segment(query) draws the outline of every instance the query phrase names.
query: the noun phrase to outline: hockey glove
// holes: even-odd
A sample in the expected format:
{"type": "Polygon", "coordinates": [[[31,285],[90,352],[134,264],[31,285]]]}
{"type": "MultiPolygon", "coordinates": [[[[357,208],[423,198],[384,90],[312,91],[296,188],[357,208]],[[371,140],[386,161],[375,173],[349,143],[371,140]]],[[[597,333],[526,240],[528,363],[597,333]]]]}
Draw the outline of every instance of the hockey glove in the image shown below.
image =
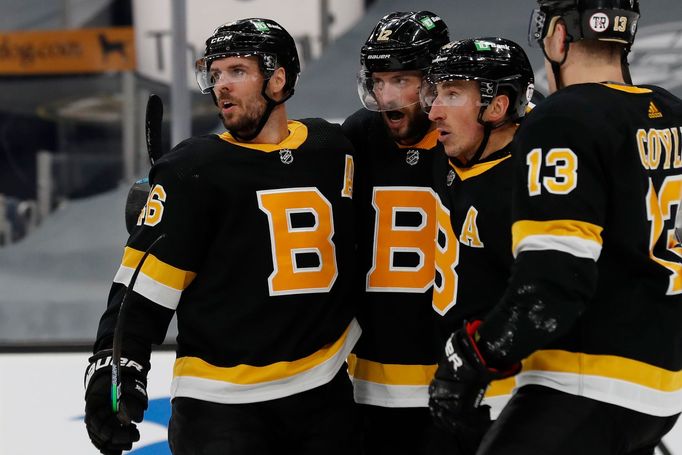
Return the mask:
{"type": "Polygon", "coordinates": [[[476,448],[490,424],[489,406],[480,406],[489,383],[493,380],[500,379],[514,375],[520,370],[520,365],[503,372],[487,367],[473,339],[473,335],[480,324],[480,320],[473,323],[464,322],[464,327],[451,335],[445,344],[444,355],[439,364],[429,388],[429,407],[436,424],[457,435],[462,445],[476,448]]]}
{"type": "Polygon", "coordinates": [[[136,225],[149,196],[150,188],[147,177],[135,182],[128,192],[125,208],[125,221],[128,234],[131,234],[136,225]]]}
{"type": "MultiPolygon", "coordinates": [[[[85,376],[85,423],[91,441],[102,454],[111,455],[120,455],[123,450],[130,450],[133,443],[140,439],[139,432],[135,424],[125,425],[120,422],[112,406],[112,387],[111,372],[112,350],[101,350],[88,359],[90,363],[85,376]]],[[[121,358],[121,406],[125,406],[126,413],[133,422],[141,422],[148,403],[148,399],[146,389],[149,366],[148,362],[137,362],[131,359],[121,358]]]]}

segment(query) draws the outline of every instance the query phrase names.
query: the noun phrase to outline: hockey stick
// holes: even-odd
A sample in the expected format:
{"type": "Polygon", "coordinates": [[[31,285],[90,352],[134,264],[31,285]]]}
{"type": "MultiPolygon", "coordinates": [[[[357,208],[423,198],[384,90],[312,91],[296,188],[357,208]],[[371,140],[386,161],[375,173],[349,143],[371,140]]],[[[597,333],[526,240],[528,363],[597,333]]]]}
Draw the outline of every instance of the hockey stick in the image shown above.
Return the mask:
{"type": "MultiPolygon", "coordinates": [[[[129,425],[131,420],[124,405],[121,401],[122,392],[120,363],[121,359],[123,332],[127,299],[133,289],[139,273],[146,259],[158,241],[164,238],[166,234],[160,234],[146,250],[134,271],[129,284],[121,301],[114,333],[112,352],[111,391],[112,410],[122,424],[129,425]]],[[[145,116],[145,141],[149,159],[151,166],[163,155],[162,146],[162,132],[163,104],[161,98],[155,94],[151,94],[147,101],[145,116]]],[[[126,226],[130,234],[146,201],[149,190],[148,180],[145,179],[134,184],[129,193],[126,205],[126,226]]]]}
{"type": "Polygon", "coordinates": [[[662,440],[658,445],[657,448],[660,452],[663,455],[672,455],[672,453],[663,442],[662,440]]]}
{"type": "MultiPolygon", "coordinates": [[[[153,165],[163,155],[162,138],[163,102],[157,94],[151,94],[147,101],[145,116],[145,142],[150,164],[153,165]]],[[[125,213],[126,228],[129,234],[131,233],[136,224],[141,211],[145,204],[150,190],[147,177],[136,182],[129,191],[126,202],[125,213]]]]}
{"type": "Polygon", "coordinates": [[[145,139],[150,162],[152,165],[163,155],[162,148],[162,131],[163,109],[163,104],[161,98],[155,94],[150,94],[147,101],[145,117],[145,139]]]}
{"type": "Polygon", "coordinates": [[[121,361],[123,333],[123,329],[127,305],[125,304],[134,287],[136,281],[140,271],[146,259],[156,244],[165,237],[165,234],[160,234],[146,250],[134,271],[128,286],[121,301],[114,331],[112,351],[111,388],[112,411],[116,414],[119,421],[125,425],[129,425],[131,421],[125,406],[121,401],[122,394],[120,365],[121,361]]]}

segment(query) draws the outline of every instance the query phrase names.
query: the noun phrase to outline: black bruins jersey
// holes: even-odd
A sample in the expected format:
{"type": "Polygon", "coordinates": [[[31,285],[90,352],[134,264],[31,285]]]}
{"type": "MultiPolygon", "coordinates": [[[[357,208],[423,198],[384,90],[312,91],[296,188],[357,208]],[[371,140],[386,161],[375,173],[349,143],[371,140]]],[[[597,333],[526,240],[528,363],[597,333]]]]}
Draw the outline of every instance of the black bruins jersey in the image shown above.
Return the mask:
{"type": "Polygon", "coordinates": [[[439,319],[445,328],[444,334],[461,328],[462,321],[480,319],[498,302],[506,287],[513,258],[511,251],[511,196],[512,172],[511,145],[508,146],[470,167],[461,167],[450,161],[447,176],[438,182],[437,191],[449,218],[454,236],[451,243],[444,229],[439,232],[438,244],[442,253],[437,255],[436,278],[437,289],[434,293],[434,309],[443,317],[439,319]]]}
{"type": "Polygon", "coordinates": [[[510,285],[502,303],[479,328],[480,347],[494,366],[527,358],[517,379],[519,385],[537,384],[657,416],[667,416],[682,412],[682,249],[674,238],[674,223],[682,192],[682,102],[661,88],[592,83],[568,86],[545,100],[528,117],[517,134],[514,190],[512,244],[516,259],[510,285]]]}
{"type": "MultiPolygon", "coordinates": [[[[125,249],[122,263],[115,277],[110,308],[117,308],[121,288],[127,284],[144,251],[161,232],[167,234],[147,258],[137,279],[129,306],[125,337],[129,339],[162,339],[169,319],[161,323],[145,315],[177,312],[178,344],[171,394],[220,403],[247,403],[274,399],[317,387],[331,380],[345,361],[360,333],[349,292],[354,268],[354,240],[352,192],[353,178],[353,148],[337,126],[315,118],[289,122],[289,136],[279,144],[240,144],[228,133],[188,139],[156,163],[150,174],[151,194],[125,249]],[[163,334],[151,336],[153,330],[163,334]]],[[[99,329],[100,345],[111,336],[116,311],[107,311],[99,329]]]]}
{"type": "MultiPolygon", "coordinates": [[[[461,167],[452,161],[448,161],[449,169],[436,180],[436,188],[442,204],[439,208],[438,243],[436,258],[436,273],[433,306],[439,317],[440,332],[446,335],[461,328],[464,321],[480,320],[498,303],[506,288],[513,259],[511,251],[511,227],[512,143],[470,167],[461,167]]],[[[495,419],[508,400],[515,384],[514,377],[493,382],[486,392],[484,403],[491,406],[491,415],[495,419]]]]}
{"type": "Polygon", "coordinates": [[[435,316],[431,308],[436,220],[436,196],[432,188],[434,155],[443,153],[435,131],[426,134],[419,143],[408,147],[399,146],[390,137],[380,114],[360,109],[346,120],[343,127],[356,149],[357,170],[354,198],[357,209],[358,273],[355,287],[359,304],[358,317],[363,333],[349,361],[349,370],[353,379],[355,398],[358,403],[389,407],[427,407],[428,397],[427,388],[434,374],[440,351],[435,328],[435,316]]]}

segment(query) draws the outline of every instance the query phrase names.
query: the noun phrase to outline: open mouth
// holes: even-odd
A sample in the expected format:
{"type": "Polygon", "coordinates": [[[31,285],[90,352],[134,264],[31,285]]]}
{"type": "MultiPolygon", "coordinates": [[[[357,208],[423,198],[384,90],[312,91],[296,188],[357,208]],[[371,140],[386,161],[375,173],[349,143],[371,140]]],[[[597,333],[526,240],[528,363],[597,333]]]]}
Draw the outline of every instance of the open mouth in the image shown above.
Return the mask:
{"type": "Polygon", "coordinates": [[[221,104],[223,110],[227,110],[234,106],[235,105],[227,101],[223,101],[221,104]]]}
{"type": "Polygon", "coordinates": [[[449,131],[439,128],[437,128],[438,134],[438,140],[442,142],[443,141],[445,140],[450,133],[449,132],[449,131]]]}
{"type": "Polygon", "coordinates": [[[399,111],[386,111],[385,113],[387,118],[391,121],[395,121],[396,122],[402,120],[405,116],[405,114],[399,111]]]}

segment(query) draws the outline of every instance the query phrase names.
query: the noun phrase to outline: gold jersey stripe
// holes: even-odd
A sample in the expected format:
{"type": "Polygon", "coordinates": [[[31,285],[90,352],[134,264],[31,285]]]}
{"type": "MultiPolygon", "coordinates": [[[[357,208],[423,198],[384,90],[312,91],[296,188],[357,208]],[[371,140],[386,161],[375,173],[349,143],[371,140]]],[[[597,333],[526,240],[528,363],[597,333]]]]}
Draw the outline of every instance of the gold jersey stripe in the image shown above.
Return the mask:
{"type": "Polygon", "coordinates": [[[353,378],[389,385],[429,385],[436,371],[437,365],[419,365],[385,364],[360,358],[358,358],[355,354],[351,354],[348,358],[349,372],[353,378]]]}
{"type": "Polygon", "coordinates": [[[546,371],[577,374],[585,376],[597,376],[636,384],[663,392],[673,392],[682,390],[682,371],[673,371],[654,366],[640,361],[611,355],[596,355],[570,352],[561,350],[541,350],[533,354],[527,359],[523,361],[523,374],[532,371],[546,371]]]}
{"type": "Polygon", "coordinates": [[[638,94],[652,93],[652,90],[638,87],[634,86],[624,85],[609,83],[605,83],[604,86],[617,90],[629,93],[638,94]]]}
{"type": "MultiPolygon", "coordinates": [[[[140,272],[155,281],[173,289],[181,291],[187,288],[192,281],[196,277],[196,273],[179,269],[160,260],[152,254],[149,254],[144,263],[140,272]]],[[[125,247],[121,265],[133,269],[137,267],[144,254],[143,252],[130,247],[125,247]]]]}
{"type": "Polygon", "coordinates": [[[456,166],[450,162],[450,166],[455,170],[459,177],[462,181],[482,174],[495,166],[500,163],[512,157],[508,154],[507,156],[491,161],[476,164],[468,168],[460,168],[456,166]]]}
{"type": "Polygon", "coordinates": [[[434,148],[437,144],[437,141],[439,134],[437,130],[433,129],[426,134],[418,143],[410,145],[405,145],[397,143],[396,144],[399,148],[404,149],[415,148],[427,150],[434,148]]]}
{"type": "Polygon", "coordinates": [[[546,236],[557,238],[574,238],[592,243],[600,249],[602,242],[601,233],[603,228],[597,225],[591,223],[574,220],[559,220],[541,221],[521,220],[512,224],[512,251],[516,256],[518,249],[523,247],[524,242],[529,242],[534,237],[546,236]]]}
{"type": "Polygon", "coordinates": [[[255,366],[243,364],[232,367],[221,367],[215,366],[197,357],[183,357],[176,359],[174,367],[174,377],[194,377],[243,385],[258,384],[294,376],[306,372],[330,359],[345,346],[349,331],[353,327],[352,323],[337,341],[328,345],[308,356],[294,361],[283,361],[264,366],[255,366]]]}
{"type": "Polygon", "coordinates": [[[308,134],[307,126],[300,122],[292,120],[289,120],[287,126],[289,133],[287,137],[281,142],[277,144],[271,144],[253,143],[241,142],[233,137],[229,132],[225,132],[219,135],[220,138],[225,141],[239,146],[261,151],[269,153],[270,152],[286,149],[296,149],[302,145],[307,138],[308,134]]]}
{"type": "Polygon", "coordinates": [[[486,389],[485,397],[494,397],[506,395],[510,395],[515,387],[516,383],[515,376],[491,382],[487,390],[486,389]]]}

